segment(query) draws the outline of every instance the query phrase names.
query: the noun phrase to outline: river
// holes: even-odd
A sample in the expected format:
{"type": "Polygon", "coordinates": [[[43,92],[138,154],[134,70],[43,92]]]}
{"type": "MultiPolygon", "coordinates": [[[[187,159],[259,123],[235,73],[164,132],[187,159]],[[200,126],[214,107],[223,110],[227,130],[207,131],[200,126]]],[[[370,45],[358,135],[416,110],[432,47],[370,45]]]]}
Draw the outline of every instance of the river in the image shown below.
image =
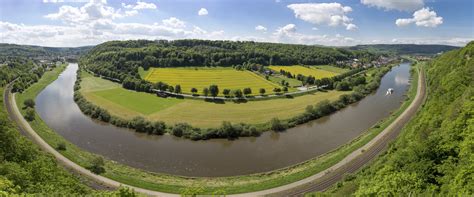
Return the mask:
{"type": "Polygon", "coordinates": [[[73,88],[76,78],[77,64],[71,62],[58,79],[46,87],[36,98],[36,110],[47,125],[70,142],[85,150],[98,154],[115,161],[134,167],[154,172],[188,176],[227,176],[248,174],[273,170],[302,162],[330,151],[350,141],[372,126],[378,121],[387,117],[401,105],[405,98],[405,94],[409,86],[409,63],[402,63],[394,68],[383,77],[379,88],[376,92],[353,104],[333,114],[293,128],[281,133],[267,132],[258,137],[246,137],[231,141],[226,139],[215,139],[203,141],[194,141],[167,135],[159,136],[137,133],[128,129],[120,128],[94,120],[84,115],[73,100],[73,88]],[[394,94],[386,95],[387,88],[394,88],[394,94]]]}

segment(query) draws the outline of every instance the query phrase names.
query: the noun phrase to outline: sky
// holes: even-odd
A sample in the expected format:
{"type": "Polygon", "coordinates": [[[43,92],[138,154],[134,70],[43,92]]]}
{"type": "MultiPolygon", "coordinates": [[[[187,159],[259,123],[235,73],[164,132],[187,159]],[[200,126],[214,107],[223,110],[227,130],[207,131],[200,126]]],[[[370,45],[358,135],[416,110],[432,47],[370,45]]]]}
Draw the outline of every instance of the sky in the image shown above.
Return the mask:
{"type": "Polygon", "coordinates": [[[402,43],[427,44],[443,44],[461,46],[474,39],[474,0],[306,0],[302,1],[286,0],[127,0],[120,1],[115,0],[0,0],[0,43],[9,43],[61,47],[73,47],[99,44],[111,40],[147,39],[151,40],[162,39],[172,40],[179,39],[244,40],[285,43],[336,46],[348,46],[360,44],[398,44],[402,43]]]}

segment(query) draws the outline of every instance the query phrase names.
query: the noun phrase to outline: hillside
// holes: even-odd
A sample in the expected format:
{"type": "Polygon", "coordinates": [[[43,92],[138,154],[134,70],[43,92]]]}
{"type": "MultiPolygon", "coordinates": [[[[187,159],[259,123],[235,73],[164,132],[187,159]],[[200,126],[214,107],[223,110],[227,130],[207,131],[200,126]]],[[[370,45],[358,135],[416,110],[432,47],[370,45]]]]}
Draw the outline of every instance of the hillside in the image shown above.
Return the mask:
{"type": "Polygon", "coordinates": [[[102,75],[123,80],[128,76],[139,78],[138,67],[144,67],[146,71],[150,67],[164,67],[215,66],[226,67],[248,65],[293,65],[297,64],[316,65],[334,63],[339,60],[346,60],[354,58],[358,58],[364,61],[369,61],[375,58],[375,54],[370,53],[363,51],[356,51],[339,48],[323,47],[304,45],[268,43],[263,43],[247,41],[243,42],[225,41],[197,40],[176,40],[172,41],[160,40],[156,41],[140,40],[131,40],[127,41],[111,41],[98,45],[92,49],[86,55],[81,58],[80,65],[85,65],[91,70],[102,75]]]}
{"type": "Polygon", "coordinates": [[[90,46],[70,48],[66,47],[44,47],[40,46],[22,45],[10,44],[0,43],[0,56],[13,57],[17,57],[17,56],[33,58],[35,57],[50,56],[59,56],[76,55],[80,55],[86,52],[93,47],[90,46]]]}
{"type": "Polygon", "coordinates": [[[438,193],[443,196],[450,195],[472,195],[474,191],[474,86],[474,42],[470,42],[465,48],[445,53],[427,64],[428,97],[422,109],[417,115],[403,130],[397,141],[391,146],[386,154],[382,156],[372,165],[354,176],[348,176],[345,182],[337,184],[336,188],[327,193],[345,195],[352,193],[359,195],[384,195],[434,193],[438,193]]]}
{"type": "Polygon", "coordinates": [[[400,55],[433,55],[438,53],[445,52],[460,48],[455,46],[443,45],[428,45],[406,44],[376,44],[374,45],[358,45],[348,48],[354,50],[366,50],[372,52],[386,53],[390,53],[400,55]]]}

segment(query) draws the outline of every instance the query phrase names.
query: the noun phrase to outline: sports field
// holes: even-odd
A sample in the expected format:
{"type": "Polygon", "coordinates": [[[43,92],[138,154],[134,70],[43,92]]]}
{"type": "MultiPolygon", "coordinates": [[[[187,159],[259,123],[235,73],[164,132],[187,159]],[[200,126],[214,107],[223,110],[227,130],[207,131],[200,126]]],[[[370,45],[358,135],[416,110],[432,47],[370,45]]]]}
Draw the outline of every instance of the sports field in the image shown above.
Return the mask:
{"type": "Polygon", "coordinates": [[[347,69],[334,66],[326,65],[320,65],[316,66],[312,66],[312,68],[320,69],[323,70],[333,72],[340,74],[350,71],[350,69],[347,69]]]}
{"type": "Polygon", "coordinates": [[[108,110],[112,114],[127,119],[131,119],[138,115],[141,115],[151,120],[160,120],[170,124],[181,122],[186,122],[198,127],[219,127],[223,121],[229,121],[235,123],[240,123],[240,122],[257,124],[266,122],[275,117],[282,119],[289,118],[304,112],[307,105],[314,105],[325,99],[332,100],[338,99],[340,95],[349,93],[336,91],[320,92],[297,97],[290,99],[284,98],[242,103],[227,102],[223,104],[218,104],[210,102],[205,102],[201,100],[166,98],[158,97],[152,94],[131,91],[121,88],[118,84],[99,78],[98,78],[82,72],[81,92],[87,100],[108,110]]]}
{"type": "Polygon", "coordinates": [[[145,80],[153,82],[161,81],[174,86],[180,84],[183,93],[191,94],[191,88],[197,88],[199,94],[201,94],[203,88],[208,87],[213,84],[218,85],[220,92],[221,97],[222,95],[222,90],[225,89],[232,89],[231,90],[248,88],[252,88],[252,95],[259,95],[259,88],[264,88],[268,94],[272,94],[275,87],[280,87],[279,85],[267,80],[256,74],[249,71],[240,71],[230,68],[207,68],[198,67],[194,68],[149,68],[151,69],[146,76],[145,80]]]}
{"type": "Polygon", "coordinates": [[[269,68],[278,72],[280,72],[280,70],[283,70],[291,73],[292,74],[296,75],[300,74],[306,76],[314,76],[316,79],[327,78],[338,75],[339,73],[328,71],[327,70],[310,68],[305,67],[301,66],[298,66],[294,65],[296,66],[269,66],[269,68]]]}

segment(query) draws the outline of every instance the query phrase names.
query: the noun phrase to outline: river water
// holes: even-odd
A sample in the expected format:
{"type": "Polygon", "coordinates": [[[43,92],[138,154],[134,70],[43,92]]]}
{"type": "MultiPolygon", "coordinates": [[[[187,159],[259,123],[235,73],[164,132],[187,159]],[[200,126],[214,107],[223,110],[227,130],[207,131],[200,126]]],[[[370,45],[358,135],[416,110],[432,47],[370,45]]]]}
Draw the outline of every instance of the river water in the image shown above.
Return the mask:
{"type": "Polygon", "coordinates": [[[93,120],[83,114],[73,100],[73,86],[76,79],[77,64],[71,62],[58,79],[44,89],[36,99],[36,110],[49,127],[80,148],[103,156],[115,161],[134,167],[154,172],[188,176],[230,176],[269,171],[295,164],[318,156],[334,149],[350,141],[398,108],[405,98],[404,94],[409,86],[409,63],[402,63],[394,68],[383,77],[379,89],[373,94],[333,114],[279,133],[271,132],[265,132],[259,137],[246,137],[231,141],[224,139],[215,139],[203,141],[195,141],[183,139],[168,135],[158,136],[142,134],[93,120]],[[390,96],[385,95],[388,88],[394,88],[394,93],[390,96]]]}

